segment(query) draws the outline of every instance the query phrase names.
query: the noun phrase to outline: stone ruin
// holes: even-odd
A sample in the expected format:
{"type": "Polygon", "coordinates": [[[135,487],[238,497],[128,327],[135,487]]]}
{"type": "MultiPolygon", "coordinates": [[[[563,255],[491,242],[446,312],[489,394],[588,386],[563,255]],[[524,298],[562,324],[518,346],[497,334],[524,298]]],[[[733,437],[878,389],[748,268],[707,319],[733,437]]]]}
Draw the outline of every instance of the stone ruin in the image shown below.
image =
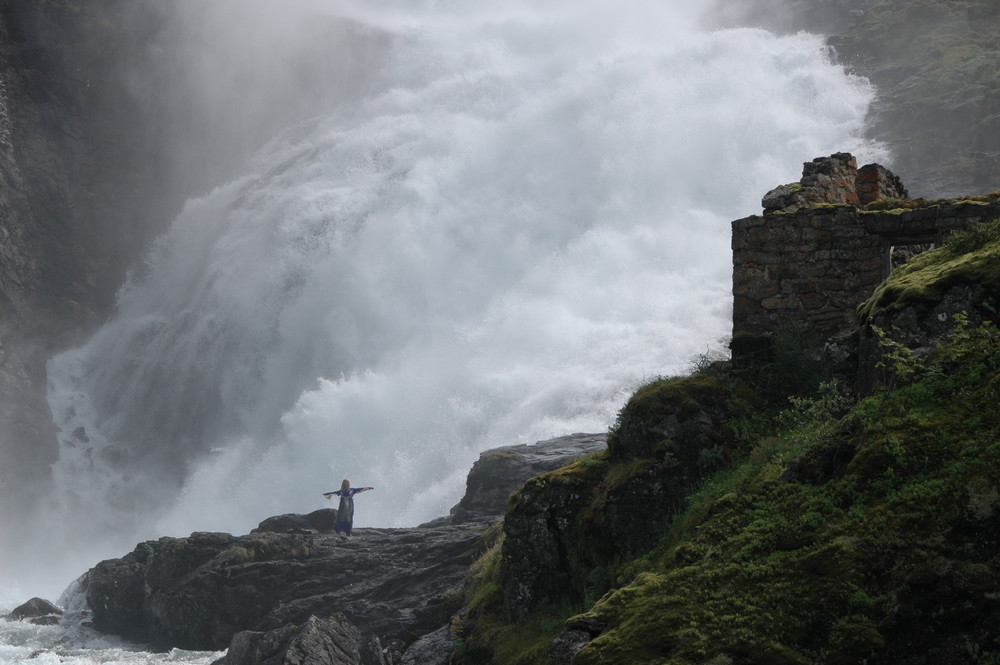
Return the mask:
{"type": "Polygon", "coordinates": [[[870,164],[858,169],[855,158],[847,153],[837,153],[829,157],[816,159],[804,164],[802,179],[797,183],[777,187],[766,194],[762,200],[765,215],[783,213],[787,214],[820,204],[863,206],[882,198],[896,198],[905,199],[908,195],[900,179],[888,170],[877,164],[870,164]]]}
{"type": "Polygon", "coordinates": [[[940,242],[951,231],[1000,216],[1000,201],[931,201],[920,207],[871,210],[864,209],[877,200],[908,198],[900,179],[883,167],[873,163],[858,169],[854,157],[844,152],[806,162],[800,182],[777,187],[762,198],[764,212],[732,222],[733,278],[733,355],[740,356],[740,340],[759,338],[784,329],[820,342],[858,324],[856,309],[888,275],[894,264],[894,256],[909,255],[940,242]]]}

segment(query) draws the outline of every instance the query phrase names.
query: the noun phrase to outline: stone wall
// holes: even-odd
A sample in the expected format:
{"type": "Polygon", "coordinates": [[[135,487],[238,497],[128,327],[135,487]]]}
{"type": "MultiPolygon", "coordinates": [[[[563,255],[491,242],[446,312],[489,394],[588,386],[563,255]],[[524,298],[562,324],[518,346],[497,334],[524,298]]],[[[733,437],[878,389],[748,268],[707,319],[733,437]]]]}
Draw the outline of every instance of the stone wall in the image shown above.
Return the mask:
{"type": "Polygon", "coordinates": [[[985,202],[975,200],[930,202],[919,208],[878,211],[862,210],[859,206],[884,198],[905,198],[906,192],[898,178],[882,166],[868,165],[859,170],[852,155],[840,153],[805,164],[801,182],[774,189],[763,198],[764,214],[733,221],[733,339],[744,333],[763,335],[789,329],[822,340],[856,324],[856,309],[888,274],[895,246],[939,243],[950,231],[982,220],[1000,217],[1000,201],[985,202]]]}

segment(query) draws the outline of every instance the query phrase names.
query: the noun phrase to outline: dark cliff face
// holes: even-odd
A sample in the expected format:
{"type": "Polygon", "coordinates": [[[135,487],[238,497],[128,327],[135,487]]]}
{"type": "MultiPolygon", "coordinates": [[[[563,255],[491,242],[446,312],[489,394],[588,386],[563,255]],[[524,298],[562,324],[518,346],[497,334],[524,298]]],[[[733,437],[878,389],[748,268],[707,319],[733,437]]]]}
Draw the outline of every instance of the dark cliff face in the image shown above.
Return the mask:
{"type": "Polygon", "coordinates": [[[77,5],[41,1],[6,3],[2,10],[5,101],[12,142],[3,164],[3,173],[13,180],[18,204],[4,223],[17,228],[20,250],[28,259],[21,263],[14,297],[23,303],[25,319],[48,341],[59,343],[59,333],[105,313],[121,280],[126,256],[139,245],[136,219],[149,203],[140,201],[143,170],[136,168],[135,111],[115,74],[114,61],[134,47],[134,36],[108,21],[115,3],[108,0],[77,5]]]}
{"type": "Polygon", "coordinates": [[[267,32],[224,3],[144,0],[11,0],[0,5],[0,461],[0,524],[11,522],[4,515],[21,513],[45,493],[49,466],[57,454],[46,398],[45,361],[55,352],[78,342],[111,312],[116,293],[151,241],[175,216],[184,202],[234,177],[247,157],[278,132],[325,109],[365,83],[359,74],[384,55],[384,35],[361,31],[347,21],[312,20],[298,41],[285,40],[282,24],[267,32]],[[231,121],[238,107],[239,122],[231,121]]]}
{"type": "Polygon", "coordinates": [[[41,41],[43,35],[66,34],[69,26],[50,20],[47,3],[5,3],[0,10],[0,176],[4,185],[0,194],[0,253],[4,259],[0,268],[0,301],[3,307],[0,336],[0,424],[3,465],[0,472],[3,512],[20,512],[45,491],[47,464],[55,458],[55,443],[44,398],[44,361],[51,347],[70,321],[94,311],[93,305],[79,302],[97,284],[91,258],[81,250],[73,202],[77,178],[72,176],[73,155],[85,152],[81,113],[83,87],[63,74],[60,54],[52,53],[41,41]]]}
{"type": "Polygon", "coordinates": [[[888,144],[893,156],[889,166],[904,179],[916,196],[947,197],[995,191],[1000,186],[1000,80],[996,75],[1000,62],[1000,52],[996,47],[1000,34],[1000,6],[992,0],[975,0],[959,3],[942,0],[922,0],[910,2],[876,2],[872,0],[834,0],[823,2],[800,0],[754,0],[738,3],[721,3],[716,14],[724,25],[752,25],[779,31],[807,30],[827,35],[835,57],[851,71],[870,79],[878,88],[877,100],[870,110],[868,136],[888,144]]]}
{"type": "Polygon", "coordinates": [[[84,3],[17,0],[0,5],[0,219],[0,450],[0,525],[20,522],[9,518],[25,511],[47,490],[48,466],[56,458],[56,443],[46,400],[45,362],[53,352],[78,340],[107,314],[128,266],[155,230],[164,208],[155,201],[156,179],[143,148],[141,112],[119,68],[141,45],[144,32],[122,29],[125,21],[133,22],[133,12],[122,12],[118,0],[100,0],[84,3]]]}
{"type": "Polygon", "coordinates": [[[830,40],[840,58],[855,71],[870,78],[879,88],[878,98],[870,113],[870,135],[887,143],[895,154],[895,166],[916,193],[927,196],[952,196],[993,191],[1000,187],[1000,81],[996,74],[1000,65],[1000,52],[996,47],[1000,33],[1000,6],[991,0],[958,3],[926,1],[908,3],[880,4],[865,11],[853,28],[830,40]]]}

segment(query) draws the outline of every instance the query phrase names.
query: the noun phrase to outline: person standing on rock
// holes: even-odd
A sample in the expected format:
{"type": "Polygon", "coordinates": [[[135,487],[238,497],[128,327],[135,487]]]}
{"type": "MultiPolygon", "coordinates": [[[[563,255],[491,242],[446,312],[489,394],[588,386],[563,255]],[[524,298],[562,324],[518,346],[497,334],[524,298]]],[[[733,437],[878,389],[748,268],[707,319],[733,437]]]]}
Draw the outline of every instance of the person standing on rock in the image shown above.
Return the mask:
{"type": "Polygon", "coordinates": [[[353,526],[354,504],[354,494],[374,489],[373,487],[351,488],[349,479],[344,479],[340,490],[323,493],[324,497],[329,500],[335,495],[340,496],[340,502],[338,508],[337,519],[333,530],[338,533],[343,533],[350,537],[353,526]]]}

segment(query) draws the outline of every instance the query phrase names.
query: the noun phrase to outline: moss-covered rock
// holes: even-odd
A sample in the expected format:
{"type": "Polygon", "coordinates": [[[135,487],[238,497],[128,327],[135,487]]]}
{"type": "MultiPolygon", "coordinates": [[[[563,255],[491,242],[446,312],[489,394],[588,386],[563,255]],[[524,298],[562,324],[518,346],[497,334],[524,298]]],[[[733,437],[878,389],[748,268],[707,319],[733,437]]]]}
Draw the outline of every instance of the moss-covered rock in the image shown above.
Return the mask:
{"type": "Polygon", "coordinates": [[[880,315],[899,311],[908,306],[933,306],[941,303],[946,293],[957,287],[968,287],[984,297],[971,299],[968,303],[973,311],[983,308],[998,308],[997,298],[1000,293],[1000,219],[953,235],[944,246],[935,251],[922,253],[893,272],[858,310],[864,320],[871,320],[880,315]]]}
{"type": "Polygon", "coordinates": [[[495,557],[476,625],[490,625],[489,637],[473,628],[466,635],[482,657],[460,663],[550,663],[542,642],[553,639],[552,617],[576,607],[587,610],[568,618],[551,656],[576,665],[731,663],[946,663],[993,662],[1000,650],[1000,418],[1000,332],[994,323],[996,225],[984,224],[950,238],[943,248],[915,259],[867,303],[873,315],[924,332],[918,349],[886,336],[880,361],[896,379],[859,402],[850,401],[830,384],[807,396],[786,396],[798,382],[787,381],[784,403],[772,378],[789,375],[773,344],[689,377],[657,381],[636,391],[609,435],[609,452],[530,481],[514,499],[505,521],[507,534],[502,557],[495,557]],[[546,630],[531,628],[544,617],[546,630]]]}
{"type": "Polygon", "coordinates": [[[749,393],[739,396],[719,378],[706,372],[686,377],[658,380],[637,390],[621,411],[608,439],[609,451],[614,458],[657,456],[673,456],[680,464],[694,456],[700,456],[702,450],[728,445],[735,438],[728,421],[741,412],[753,398],[749,393]]]}
{"type": "Polygon", "coordinates": [[[573,663],[858,663],[964,663],[996,653],[1000,640],[1000,565],[996,557],[1000,525],[993,517],[1000,508],[1000,416],[994,407],[1000,397],[1000,331],[988,324],[962,330],[944,340],[906,386],[864,400],[843,420],[814,413],[769,442],[715,490],[697,498],[701,520],[689,522],[633,582],[601,599],[585,616],[609,627],[581,651],[573,663]],[[834,466],[801,463],[818,451],[838,451],[842,463],[834,466]]]}
{"type": "Polygon", "coordinates": [[[638,390],[623,408],[609,436],[609,450],[531,480],[514,496],[504,522],[505,536],[501,574],[503,619],[516,622],[548,604],[592,602],[613,585],[619,567],[655,545],[673,518],[684,506],[686,497],[704,476],[727,465],[738,453],[740,442],[735,423],[761,401],[755,392],[734,377],[701,372],[688,377],[659,380],[638,390]]]}
{"type": "Polygon", "coordinates": [[[939,249],[920,254],[894,271],[858,309],[863,324],[860,337],[858,386],[862,393],[868,393],[878,385],[892,385],[899,378],[887,366],[896,361],[897,370],[907,371],[897,363],[905,356],[915,360],[927,354],[937,341],[954,330],[957,322],[976,324],[983,321],[1000,321],[1000,219],[975,225],[969,229],[953,233],[939,249]]]}

